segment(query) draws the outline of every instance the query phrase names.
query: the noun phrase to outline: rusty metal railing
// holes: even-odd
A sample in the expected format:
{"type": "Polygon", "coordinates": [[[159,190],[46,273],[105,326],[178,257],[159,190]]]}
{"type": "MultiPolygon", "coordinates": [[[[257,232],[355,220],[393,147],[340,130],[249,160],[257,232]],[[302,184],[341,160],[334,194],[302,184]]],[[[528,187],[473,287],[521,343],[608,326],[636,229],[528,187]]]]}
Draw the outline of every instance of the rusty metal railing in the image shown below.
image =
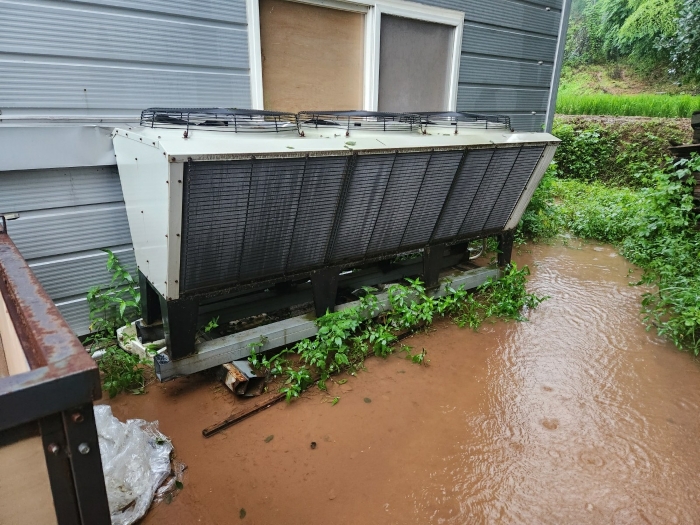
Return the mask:
{"type": "MultiPolygon", "coordinates": [[[[97,367],[39,283],[8,234],[5,218],[0,215],[0,341],[0,357],[4,362],[5,377],[0,377],[0,461],[12,463],[14,450],[23,443],[41,445],[47,470],[42,470],[52,494],[56,522],[60,524],[110,524],[110,519],[92,403],[101,397],[100,379],[97,367]]],[[[28,472],[11,472],[0,470],[1,485],[17,491],[28,472]]],[[[2,506],[20,504],[23,494],[17,494],[12,501],[2,501],[2,506]]],[[[36,507],[40,502],[38,497],[29,498],[36,507]]],[[[12,523],[31,523],[20,520],[12,523]]],[[[0,509],[0,523],[4,517],[0,509]]]]}

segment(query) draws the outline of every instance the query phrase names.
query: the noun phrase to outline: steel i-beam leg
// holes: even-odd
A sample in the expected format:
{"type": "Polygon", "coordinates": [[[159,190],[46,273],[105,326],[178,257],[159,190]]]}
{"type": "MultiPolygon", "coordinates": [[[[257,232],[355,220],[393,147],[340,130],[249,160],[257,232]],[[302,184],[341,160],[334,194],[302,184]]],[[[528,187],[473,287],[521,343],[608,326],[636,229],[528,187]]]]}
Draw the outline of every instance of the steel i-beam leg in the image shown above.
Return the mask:
{"type": "Polygon", "coordinates": [[[340,271],[339,267],[329,267],[314,272],[311,276],[311,281],[313,294],[315,313],[317,317],[321,317],[328,311],[333,312],[335,307],[340,271]]]}
{"type": "Polygon", "coordinates": [[[143,274],[139,271],[138,271],[140,294],[140,300],[143,323],[146,325],[150,325],[161,319],[160,297],[158,293],[151,285],[143,274]]]}
{"type": "Polygon", "coordinates": [[[166,345],[169,354],[172,359],[177,359],[194,353],[195,349],[195,340],[197,331],[198,317],[198,302],[193,299],[180,299],[168,301],[159,296],[164,328],[166,345]]]}
{"type": "Polygon", "coordinates": [[[498,235],[498,254],[497,261],[499,267],[504,267],[511,262],[513,244],[514,242],[514,231],[510,230],[498,235]]]}
{"type": "Polygon", "coordinates": [[[438,285],[439,281],[439,276],[443,266],[444,260],[444,256],[446,245],[444,244],[436,244],[436,245],[425,247],[423,254],[423,278],[427,288],[432,288],[438,285]]]}

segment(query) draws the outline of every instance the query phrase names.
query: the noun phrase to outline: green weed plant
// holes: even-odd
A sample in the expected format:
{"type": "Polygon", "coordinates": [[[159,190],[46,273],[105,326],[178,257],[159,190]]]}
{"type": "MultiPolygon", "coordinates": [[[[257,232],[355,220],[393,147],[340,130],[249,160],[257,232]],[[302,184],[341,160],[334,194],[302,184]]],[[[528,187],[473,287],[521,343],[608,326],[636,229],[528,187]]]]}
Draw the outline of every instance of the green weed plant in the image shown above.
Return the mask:
{"type": "MultiPolygon", "coordinates": [[[[424,284],[418,279],[407,279],[407,284],[392,284],[388,289],[389,310],[379,314],[379,302],[374,289],[367,288],[358,305],[335,312],[329,312],[316,320],[318,331],[316,337],[303,340],[273,357],[268,361],[279,364],[274,368],[260,361],[260,357],[251,353],[251,363],[268,368],[273,375],[283,376],[285,380],[281,391],[288,401],[295,399],[313,382],[312,377],[317,377],[319,389],[325,390],[327,382],[331,376],[345,370],[354,371],[362,367],[365,358],[372,354],[385,358],[395,352],[400,335],[431,326],[436,316],[453,318],[458,325],[477,329],[486,318],[495,317],[506,319],[526,320],[522,313],[523,308],[534,308],[544,299],[526,291],[525,284],[529,271],[527,267],[519,269],[513,263],[504,270],[502,279],[496,280],[489,279],[472,294],[461,288],[448,287],[448,292],[444,297],[435,298],[428,294],[424,284]],[[294,367],[283,357],[288,353],[298,354],[301,365],[294,367]]],[[[408,345],[399,347],[414,364],[428,364],[425,349],[413,356],[408,345]]]]}
{"type": "Polygon", "coordinates": [[[86,342],[91,348],[105,350],[97,364],[103,376],[102,388],[112,397],[124,391],[142,395],[145,385],[145,373],[149,362],[123,350],[116,343],[115,335],[116,329],[131,322],[140,316],[140,295],[139,288],[134,279],[111,250],[104,250],[108,256],[105,268],[112,276],[108,286],[91,288],[87,295],[91,335],[86,338],[86,342]]]}
{"type": "Polygon", "coordinates": [[[103,287],[97,286],[90,289],[87,295],[87,302],[89,307],[90,331],[94,333],[114,333],[116,329],[129,323],[140,316],[140,294],[139,287],[127,269],[122,266],[118,258],[112,251],[104,249],[108,256],[105,268],[111,273],[111,279],[109,284],[103,287]]]}

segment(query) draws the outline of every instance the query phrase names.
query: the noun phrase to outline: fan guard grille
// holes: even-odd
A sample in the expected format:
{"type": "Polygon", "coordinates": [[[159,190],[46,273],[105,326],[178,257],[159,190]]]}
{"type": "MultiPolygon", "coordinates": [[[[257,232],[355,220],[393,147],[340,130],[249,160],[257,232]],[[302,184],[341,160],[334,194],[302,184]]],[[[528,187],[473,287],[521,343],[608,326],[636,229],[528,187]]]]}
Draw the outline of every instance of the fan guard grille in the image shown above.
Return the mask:
{"type": "Polygon", "coordinates": [[[240,133],[267,133],[298,132],[296,114],[270,111],[223,108],[149,108],[141,112],[140,125],[144,127],[157,128],[174,128],[179,129],[184,127],[188,132],[190,128],[200,128],[212,131],[220,131],[240,133]]]}
{"type": "Polygon", "coordinates": [[[422,131],[425,133],[431,128],[450,128],[456,135],[459,129],[502,129],[511,130],[510,117],[502,115],[487,115],[462,112],[422,112],[417,114],[420,118],[422,131]]]}
{"type": "Polygon", "coordinates": [[[297,114],[299,126],[301,133],[305,129],[315,129],[344,130],[347,136],[353,131],[404,132],[418,131],[420,127],[420,119],[416,114],[406,113],[396,113],[361,111],[304,111],[297,114]]]}

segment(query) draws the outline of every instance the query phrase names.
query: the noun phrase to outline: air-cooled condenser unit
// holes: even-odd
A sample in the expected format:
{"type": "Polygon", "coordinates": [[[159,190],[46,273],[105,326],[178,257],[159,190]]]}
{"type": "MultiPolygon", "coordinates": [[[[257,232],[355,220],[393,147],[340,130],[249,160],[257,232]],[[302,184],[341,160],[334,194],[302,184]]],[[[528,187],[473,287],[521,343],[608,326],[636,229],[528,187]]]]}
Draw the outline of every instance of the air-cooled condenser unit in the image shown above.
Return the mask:
{"type": "Polygon", "coordinates": [[[114,130],[113,140],[141,284],[144,320],[148,322],[162,314],[170,358],[175,359],[194,353],[199,303],[241,289],[311,278],[317,314],[333,308],[340,270],[423,248],[427,282],[438,279],[427,257],[452,243],[498,234],[508,241],[554,153],[558,139],[546,133],[513,133],[506,117],[486,117],[461,113],[395,114],[360,112],[309,112],[296,115],[272,112],[219,109],[150,109],[143,112],[140,127],[114,130]]]}

